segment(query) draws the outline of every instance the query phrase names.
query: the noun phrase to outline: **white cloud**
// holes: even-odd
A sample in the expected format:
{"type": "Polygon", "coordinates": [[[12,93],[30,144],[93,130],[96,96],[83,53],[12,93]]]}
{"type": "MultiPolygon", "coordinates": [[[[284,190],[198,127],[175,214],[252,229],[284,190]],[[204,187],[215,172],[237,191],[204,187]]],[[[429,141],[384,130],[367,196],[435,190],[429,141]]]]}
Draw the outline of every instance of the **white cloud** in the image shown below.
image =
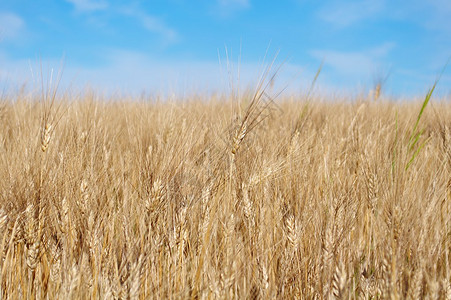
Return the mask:
{"type": "Polygon", "coordinates": [[[374,58],[380,59],[385,57],[386,56],[396,47],[396,43],[392,42],[385,42],[385,43],[367,50],[368,54],[374,58]]]}
{"type": "MultiPolygon", "coordinates": [[[[395,43],[387,42],[372,48],[359,51],[316,50],[310,51],[311,55],[319,60],[325,59],[325,67],[321,75],[327,86],[331,87],[335,86],[337,90],[343,91],[349,88],[354,88],[359,87],[364,90],[371,89],[377,76],[389,76],[386,85],[386,91],[390,93],[390,90],[394,91],[394,95],[411,97],[414,96],[423,96],[433,83],[441,69],[443,64],[432,70],[408,69],[404,69],[396,66],[395,62],[392,63],[389,58],[391,51],[397,46],[395,43]]],[[[440,81],[434,96],[443,96],[450,93],[449,89],[451,76],[445,73],[440,81]]]]}
{"type": "Polygon", "coordinates": [[[225,7],[232,7],[249,8],[250,6],[250,0],[218,0],[219,5],[225,7]]]}
{"type": "Polygon", "coordinates": [[[213,6],[212,7],[211,14],[215,16],[216,17],[223,18],[227,18],[233,15],[237,12],[249,9],[251,6],[250,0],[217,0],[213,6]]]}
{"type": "MultiPolygon", "coordinates": [[[[63,93],[69,88],[74,91],[83,91],[87,87],[107,96],[116,93],[138,96],[143,91],[165,97],[174,94],[178,96],[191,95],[195,93],[206,95],[211,92],[230,92],[228,71],[224,61],[221,68],[217,60],[177,60],[161,59],[148,55],[147,53],[116,49],[104,50],[105,64],[98,66],[79,64],[66,60],[59,92],[63,93]]],[[[342,52],[330,50],[322,50],[312,51],[315,57],[326,59],[325,64],[333,69],[323,68],[315,90],[323,96],[352,95],[363,87],[372,88],[373,67],[379,67],[379,62],[383,62],[384,53],[388,53],[391,46],[388,43],[365,51],[357,52],[342,52]]],[[[36,94],[40,89],[40,63],[34,59],[14,59],[0,51],[0,88],[6,87],[6,92],[12,92],[24,83],[36,94]]],[[[309,88],[315,73],[317,66],[304,67],[300,65],[285,63],[278,74],[272,95],[288,84],[287,94],[305,93],[309,88]]],[[[410,70],[395,70],[390,75],[388,89],[392,82],[399,95],[414,96],[423,95],[436,77],[436,72],[425,74],[410,70]]],[[[241,62],[239,84],[241,92],[246,88],[254,89],[262,70],[262,64],[254,62],[241,62]]],[[[59,59],[43,59],[42,64],[45,76],[52,67],[55,74],[61,65],[59,59]]],[[[451,76],[445,74],[440,81],[436,95],[446,95],[449,91],[451,76]]],[[[231,72],[235,79],[233,90],[237,90],[238,63],[231,61],[234,65],[231,72]]]]}
{"type": "Polygon", "coordinates": [[[437,9],[443,12],[451,13],[451,2],[447,0],[430,0],[426,3],[429,4],[437,9]]]}
{"type": "Polygon", "coordinates": [[[177,35],[176,31],[168,26],[161,20],[156,17],[146,14],[141,13],[137,16],[140,21],[142,24],[148,31],[156,33],[162,36],[168,41],[173,42],[177,40],[177,35]]]}
{"type": "Polygon", "coordinates": [[[385,59],[391,50],[395,47],[395,43],[385,43],[376,47],[362,51],[346,51],[324,50],[315,50],[311,51],[311,55],[316,58],[325,60],[325,64],[331,66],[338,73],[346,75],[362,75],[370,73],[381,67],[381,65],[386,64],[385,59]]]}
{"type": "Polygon", "coordinates": [[[11,39],[17,37],[20,33],[25,27],[25,23],[23,19],[17,15],[12,13],[6,12],[0,12],[0,40],[4,38],[5,39],[11,39]]]}
{"type": "Polygon", "coordinates": [[[70,3],[74,6],[77,11],[82,12],[89,12],[103,10],[107,9],[109,6],[107,1],[101,0],[65,0],[65,1],[70,3]]]}
{"type": "Polygon", "coordinates": [[[326,4],[324,8],[319,11],[319,18],[331,24],[340,28],[344,28],[376,15],[384,9],[385,4],[383,0],[356,0],[352,1],[338,1],[326,4]]]}
{"type": "MultiPolygon", "coordinates": [[[[228,86],[227,74],[222,70],[223,74],[221,74],[221,68],[218,61],[200,60],[196,61],[188,60],[162,60],[143,53],[117,49],[108,51],[106,55],[108,62],[106,66],[95,68],[79,68],[80,76],[88,84],[99,87],[100,89],[112,91],[115,88],[122,91],[134,93],[138,93],[143,90],[160,92],[164,94],[173,93],[180,94],[196,92],[227,90],[228,86]]],[[[240,80],[243,87],[259,79],[254,77],[260,67],[256,64],[246,64],[241,66],[240,71],[240,80]]]]}
{"type": "MultiPolygon", "coordinates": [[[[395,47],[395,43],[385,43],[378,46],[360,51],[339,51],[332,49],[319,49],[310,51],[310,54],[319,61],[324,59],[324,68],[322,72],[321,77],[326,86],[333,88],[337,91],[343,91],[348,92],[353,90],[361,92],[373,87],[375,79],[379,76],[386,76],[390,71],[392,66],[388,57],[391,50],[395,47]]],[[[390,75],[391,80],[394,77],[390,75]]]]}
{"type": "Polygon", "coordinates": [[[164,21],[157,17],[143,12],[135,9],[121,9],[120,12],[121,14],[137,19],[142,26],[148,31],[159,35],[164,38],[165,41],[171,43],[178,41],[178,35],[176,31],[167,25],[164,21]]]}
{"type": "Polygon", "coordinates": [[[41,64],[44,78],[49,70],[54,69],[54,79],[62,63],[57,59],[43,59],[40,62],[37,58],[29,59],[13,59],[5,51],[0,51],[0,87],[1,89],[5,88],[6,91],[13,91],[25,84],[34,91],[41,89],[41,64]]]}
{"type": "Polygon", "coordinates": [[[359,52],[342,52],[330,50],[314,50],[312,52],[313,56],[319,59],[325,59],[325,64],[331,66],[337,70],[341,73],[348,74],[357,74],[362,72],[362,70],[369,70],[375,67],[375,62],[372,57],[371,57],[365,53],[359,52]]]}
{"type": "Polygon", "coordinates": [[[178,35],[176,31],[167,25],[164,21],[157,17],[146,13],[141,9],[130,6],[112,6],[105,0],[64,0],[74,5],[75,9],[80,12],[85,12],[102,11],[108,9],[110,14],[112,14],[123,17],[130,17],[135,19],[148,31],[159,35],[163,37],[165,41],[171,43],[177,41],[178,35]]]}
{"type": "Polygon", "coordinates": [[[418,19],[426,28],[431,29],[438,32],[442,32],[446,34],[449,39],[451,36],[451,1],[445,0],[431,0],[426,2],[422,5],[426,5],[425,9],[423,10],[418,19]],[[422,15],[426,12],[430,17],[425,17],[422,15]]]}
{"type": "MultiPolygon", "coordinates": [[[[105,51],[106,64],[96,66],[91,66],[76,64],[66,59],[61,85],[60,92],[70,87],[77,91],[81,91],[88,86],[101,93],[111,94],[117,92],[134,95],[138,95],[143,91],[164,95],[175,94],[181,96],[194,93],[225,92],[230,92],[229,79],[229,74],[223,61],[222,68],[217,60],[172,60],[155,58],[145,53],[116,49],[105,51]]],[[[40,89],[40,74],[34,74],[34,79],[30,68],[30,62],[26,60],[15,60],[0,52],[0,84],[6,84],[9,88],[18,87],[27,82],[30,88],[40,89]]],[[[300,73],[302,67],[294,65],[284,64],[281,69],[276,80],[273,93],[288,85],[288,92],[299,92],[302,85],[310,83],[313,77],[312,72],[306,72],[300,73]]],[[[245,88],[254,89],[263,69],[261,64],[253,62],[242,62],[240,68],[240,75],[238,83],[238,69],[235,61],[235,66],[231,71],[235,81],[233,87],[236,92],[239,83],[242,92],[245,88]]],[[[60,65],[59,59],[43,59],[42,64],[44,71],[53,67],[56,73],[60,65]]],[[[31,61],[35,73],[39,71],[39,62],[31,61]]]]}

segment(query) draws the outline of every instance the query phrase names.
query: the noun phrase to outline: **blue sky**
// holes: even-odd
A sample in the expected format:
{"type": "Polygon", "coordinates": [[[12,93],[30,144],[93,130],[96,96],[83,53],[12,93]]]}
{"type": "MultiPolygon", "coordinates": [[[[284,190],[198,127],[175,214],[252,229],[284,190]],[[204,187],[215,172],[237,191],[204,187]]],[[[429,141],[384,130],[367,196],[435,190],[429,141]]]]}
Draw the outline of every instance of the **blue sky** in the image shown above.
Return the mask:
{"type": "MultiPolygon", "coordinates": [[[[305,91],[320,64],[324,59],[324,66],[319,79],[319,89],[331,92],[349,91],[364,92],[373,87],[375,79],[389,75],[386,84],[386,92],[398,96],[424,95],[451,55],[451,0],[408,1],[394,0],[326,1],[300,0],[275,1],[233,0],[187,1],[183,0],[124,1],[112,0],[71,0],[49,1],[1,0],[0,5],[0,79],[3,85],[13,88],[23,83],[32,84],[38,73],[40,60],[44,69],[59,69],[59,62],[64,55],[63,83],[77,89],[82,89],[88,86],[101,91],[118,91],[136,93],[144,91],[155,93],[173,91],[185,93],[220,90],[228,87],[227,56],[232,65],[231,72],[234,78],[238,78],[238,59],[240,55],[240,86],[249,86],[257,80],[269,45],[266,63],[279,51],[278,62],[285,61],[277,81],[295,93],[305,91]]],[[[439,84],[439,92],[445,95],[451,94],[451,66],[448,66],[439,84]]]]}

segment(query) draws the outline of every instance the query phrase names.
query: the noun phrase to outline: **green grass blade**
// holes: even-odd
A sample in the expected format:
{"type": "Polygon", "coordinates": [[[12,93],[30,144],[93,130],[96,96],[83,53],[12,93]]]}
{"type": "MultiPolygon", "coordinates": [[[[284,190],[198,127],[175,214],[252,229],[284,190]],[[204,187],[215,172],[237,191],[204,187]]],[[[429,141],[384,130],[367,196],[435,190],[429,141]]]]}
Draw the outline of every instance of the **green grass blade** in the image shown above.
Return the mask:
{"type": "Polygon", "coordinates": [[[423,103],[420,111],[417,117],[417,119],[413,129],[411,135],[409,139],[409,145],[411,144],[412,140],[417,133],[416,131],[418,127],[420,120],[423,114],[425,109],[431,98],[433,92],[438,82],[438,78],[434,83],[432,87],[428,92],[423,103]]]}
{"type": "Polygon", "coordinates": [[[429,138],[425,140],[417,149],[413,154],[406,166],[405,169],[405,170],[409,170],[408,169],[415,159],[417,155],[418,155],[421,150],[426,144],[429,140],[429,138]]]}

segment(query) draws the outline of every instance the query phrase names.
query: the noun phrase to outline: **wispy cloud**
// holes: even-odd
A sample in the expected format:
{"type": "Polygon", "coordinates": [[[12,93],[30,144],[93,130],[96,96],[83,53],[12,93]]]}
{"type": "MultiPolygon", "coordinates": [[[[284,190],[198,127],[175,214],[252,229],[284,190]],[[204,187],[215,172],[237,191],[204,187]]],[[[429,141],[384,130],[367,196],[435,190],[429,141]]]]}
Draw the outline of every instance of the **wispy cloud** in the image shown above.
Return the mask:
{"type": "Polygon", "coordinates": [[[346,51],[324,50],[314,50],[310,52],[312,56],[318,59],[325,59],[325,64],[330,66],[337,72],[344,75],[359,75],[368,74],[368,72],[373,72],[387,62],[385,60],[390,51],[395,47],[394,43],[388,42],[372,48],[361,51],[346,51]]]}
{"type": "Polygon", "coordinates": [[[121,9],[120,14],[134,18],[147,30],[150,32],[160,35],[166,42],[173,43],[177,41],[179,37],[177,32],[172,28],[166,24],[163,20],[157,17],[136,9],[132,9],[128,8],[129,9],[121,9]]]}
{"type": "Polygon", "coordinates": [[[19,16],[13,13],[7,12],[0,12],[0,40],[3,39],[11,39],[17,37],[20,33],[25,27],[25,21],[19,16]]]}
{"type": "Polygon", "coordinates": [[[337,91],[348,91],[346,92],[356,91],[356,88],[368,88],[373,86],[375,77],[380,75],[385,76],[392,66],[391,62],[389,58],[391,50],[396,46],[394,43],[388,42],[371,48],[358,51],[338,51],[334,49],[319,49],[310,51],[310,54],[319,61],[324,60],[325,67],[321,75],[323,80],[324,85],[337,91]]]}
{"type": "Polygon", "coordinates": [[[363,0],[358,1],[354,0],[345,2],[337,1],[330,3],[325,4],[324,8],[319,11],[319,18],[331,24],[340,28],[344,28],[376,15],[383,10],[385,4],[383,0],[363,0]]]}
{"type": "Polygon", "coordinates": [[[427,3],[434,7],[438,10],[440,10],[445,13],[451,13],[451,2],[447,0],[429,0],[427,3]]]}
{"type": "Polygon", "coordinates": [[[420,22],[422,22],[425,27],[439,32],[445,32],[450,38],[451,36],[451,1],[445,0],[431,0],[425,2],[426,7],[425,9],[431,17],[427,18],[419,17],[420,22]]]}
{"type": "MultiPolygon", "coordinates": [[[[67,61],[64,68],[60,91],[64,91],[68,88],[81,91],[88,86],[98,91],[108,94],[119,92],[128,94],[137,95],[144,91],[156,94],[167,95],[175,94],[181,96],[195,93],[224,92],[230,92],[228,71],[221,67],[217,60],[211,60],[161,59],[143,52],[119,49],[106,49],[103,53],[106,62],[95,66],[67,61]]],[[[34,82],[30,66],[34,67],[35,61],[21,60],[15,59],[0,51],[0,65],[4,67],[0,69],[0,89],[2,83],[7,83],[9,89],[19,87],[25,82],[32,88],[39,88],[39,82],[34,82]]],[[[287,92],[297,92],[299,88],[299,78],[301,67],[296,65],[284,64],[277,78],[273,91],[277,92],[288,84],[287,92]]],[[[254,88],[258,81],[260,73],[263,69],[261,64],[257,62],[242,62],[239,67],[240,71],[239,84],[242,90],[246,88],[254,88]]],[[[41,62],[45,69],[50,68],[58,69],[60,62],[56,59],[47,58],[41,62]]],[[[303,82],[314,77],[310,72],[302,72],[303,82]]],[[[231,70],[233,76],[237,76],[238,69],[231,70]]],[[[229,62],[235,65],[237,61],[229,62]]]]}
{"type": "MultiPolygon", "coordinates": [[[[138,95],[144,91],[154,94],[184,96],[194,93],[229,92],[229,73],[220,67],[218,61],[212,60],[162,60],[143,52],[117,49],[104,50],[105,63],[96,66],[68,61],[64,68],[63,77],[60,87],[60,93],[68,90],[83,91],[87,86],[107,95],[117,92],[134,95],[138,95]]],[[[393,46],[388,43],[365,51],[357,52],[342,52],[330,50],[321,50],[313,51],[315,56],[321,59],[326,55],[326,64],[332,68],[325,68],[319,79],[317,91],[325,95],[356,93],[358,87],[372,86],[372,77],[374,69],[366,69],[376,66],[383,60],[393,46]]],[[[40,89],[39,76],[32,76],[32,67],[36,73],[37,62],[24,59],[15,59],[0,50],[0,87],[5,86],[8,91],[13,91],[24,83],[30,88],[40,89]]],[[[436,73],[432,72],[426,74],[415,70],[406,70],[398,69],[390,75],[390,82],[395,88],[399,95],[412,96],[423,94],[436,78],[436,73]]],[[[284,64],[279,74],[274,91],[288,84],[287,94],[307,91],[315,74],[315,68],[305,68],[299,65],[284,64]]],[[[254,88],[262,68],[261,63],[251,62],[243,62],[240,67],[240,79],[239,83],[242,89],[247,87],[254,88]]],[[[444,75],[441,80],[438,88],[443,96],[449,93],[449,87],[451,83],[451,76],[444,75]]],[[[44,59],[41,63],[46,68],[58,70],[60,63],[59,59],[44,59]]]]}
{"type": "Polygon", "coordinates": [[[148,31],[156,34],[162,37],[166,43],[172,43],[178,40],[178,35],[176,31],[165,23],[163,20],[156,16],[147,13],[142,9],[136,7],[136,5],[125,6],[111,5],[105,0],[64,0],[74,5],[77,12],[85,12],[104,11],[108,10],[109,14],[122,17],[128,17],[137,20],[140,25],[148,31]]]}
{"type": "Polygon", "coordinates": [[[239,11],[248,10],[251,6],[250,0],[217,0],[215,5],[213,5],[213,7],[212,14],[218,17],[225,18],[229,17],[235,13],[239,11]]]}
{"type": "Polygon", "coordinates": [[[70,3],[74,6],[77,11],[82,12],[86,12],[99,11],[107,9],[109,6],[108,2],[104,0],[65,0],[65,1],[70,3]]]}
{"type": "Polygon", "coordinates": [[[218,0],[219,5],[223,7],[244,8],[249,8],[250,6],[250,0],[218,0]]]}

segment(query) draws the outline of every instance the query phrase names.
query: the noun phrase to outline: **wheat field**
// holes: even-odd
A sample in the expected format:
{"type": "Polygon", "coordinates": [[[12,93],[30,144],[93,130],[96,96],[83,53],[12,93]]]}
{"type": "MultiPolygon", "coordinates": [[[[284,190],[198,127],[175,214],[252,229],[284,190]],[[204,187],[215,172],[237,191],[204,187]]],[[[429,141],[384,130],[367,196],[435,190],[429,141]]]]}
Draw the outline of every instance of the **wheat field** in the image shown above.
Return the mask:
{"type": "Polygon", "coordinates": [[[103,99],[92,92],[62,100],[21,93],[3,99],[0,105],[0,236],[1,299],[381,299],[451,299],[451,213],[451,101],[445,100],[395,102],[381,98],[377,101],[360,97],[349,99],[306,99],[302,97],[282,97],[272,101],[263,94],[245,93],[237,99],[197,96],[182,100],[103,99]]]}

